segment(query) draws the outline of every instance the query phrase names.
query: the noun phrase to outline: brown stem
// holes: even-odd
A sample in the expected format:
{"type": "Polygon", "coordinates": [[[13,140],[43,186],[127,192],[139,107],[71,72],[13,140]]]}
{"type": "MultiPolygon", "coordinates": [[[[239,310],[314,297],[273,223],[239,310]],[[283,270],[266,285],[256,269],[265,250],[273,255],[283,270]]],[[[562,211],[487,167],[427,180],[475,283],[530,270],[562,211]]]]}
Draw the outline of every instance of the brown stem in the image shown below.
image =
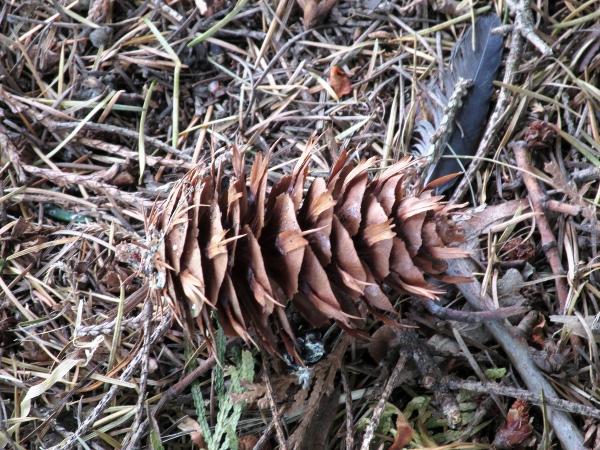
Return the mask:
{"type": "Polygon", "coordinates": [[[518,306],[513,306],[499,309],[492,311],[460,311],[449,308],[442,307],[436,302],[432,300],[424,298],[419,298],[421,302],[429,312],[429,313],[438,318],[444,320],[451,320],[468,323],[481,323],[481,322],[502,320],[513,316],[523,314],[529,311],[529,308],[518,306]]]}
{"type": "Polygon", "coordinates": [[[345,395],[346,395],[345,403],[346,411],[346,450],[352,450],[354,447],[353,424],[354,422],[352,408],[352,393],[349,386],[348,378],[346,368],[342,361],[342,366],[340,372],[345,395]]]}
{"type": "Polygon", "coordinates": [[[395,386],[400,374],[402,371],[406,362],[406,355],[401,355],[381,395],[377,405],[374,410],[370,422],[366,428],[361,450],[368,450],[376,429],[379,424],[385,405],[392,391],[395,386]]]}
{"type": "Polygon", "coordinates": [[[268,365],[266,361],[265,354],[263,354],[263,382],[265,383],[267,396],[273,417],[273,421],[276,433],[276,435],[280,445],[280,449],[287,450],[287,444],[281,423],[281,418],[275,401],[271,384],[268,372],[268,365]]]}
{"type": "Polygon", "coordinates": [[[574,216],[580,213],[582,208],[579,206],[557,201],[558,200],[547,200],[543,202],[543,206],[548,209],[557,212],[568,215],[572,215],[574,216]]]}
{"type": "Polygon", "coordinates": [[[507,0],[507,4],[509,7],[511,14],[515,16],[514,26],[517,31],[541,52],[545,56],[550,58],[553,54],[552,49],[536,34],[534,21],[529,0],[507,0]]]}
{"type": "MultiPolygon", "coordinates": [[[[259,440],[255,445],[252,450],[262,450],[266,445],[269,440],[272,433],[275,428],[276,423],[275,421],[275,417],[271,419],[271,420],[264,431],[262,431],[261,436],[259,440]]],[[[279,418],[283,414],[287,405],[283,405],[279,410],[279,418]]]]}
{"type": "Polygon", "coordinates": [[[565,271],[561,262],[557,247],[557,242],[550,226],[543,207],[545,196],[536,178],[531,174],[533,169],[529,152],[529,148],[524,141],[518,141],[511,144],[518,167],[523,170],[522,174],[523,180],[529,194],[533,206],[534,212],[539,214],[536,218],[536,224],[541,236],[543,248],[555,278],[555,282],[560,309],[560,314],[564,313],[569,291],[565,277],[565,271]]]}
{"type": "Polygon", "coordinates": [[[122,191],[107,183],[105,183],[101,176],[95,175],[85,175],[70,173],[23,164],[21,167],[24,171],[36,176],[52,182],[60,186],[65,186],[69,184],[75,184],[80,185],[100,193],[104,193],[120,200],[127,204],[134,205],[146,206],[150,207],[154,205],[154,201],[146,200],[140,196],[122,191]]]}

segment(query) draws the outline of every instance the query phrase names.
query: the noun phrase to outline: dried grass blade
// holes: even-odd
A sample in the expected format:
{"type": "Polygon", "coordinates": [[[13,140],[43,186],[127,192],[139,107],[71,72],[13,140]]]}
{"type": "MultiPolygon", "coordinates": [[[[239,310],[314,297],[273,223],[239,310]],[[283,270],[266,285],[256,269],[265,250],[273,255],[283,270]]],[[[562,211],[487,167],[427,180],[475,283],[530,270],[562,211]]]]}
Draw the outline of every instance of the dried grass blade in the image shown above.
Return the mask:
{"type": "Polygon", "coordinates": [[[86,116],[69,134],[61,143],[46,155],[47,158],[50,159],[57,153],[75,137],[84,126],[87,122],[91,121],[98,111],[100,111],[111,99],[115,94],[113,90],[93,108],[86,116]]]}
{"type": "Polygon", "coordinates": [[[145,97],[144,101],[143,108],[140,120],[139,131],[138,149],[139,159],[139,170],[140,174],[138,183],[142,185],[144,171],[146,164],[146,156],[144,134],[145,136],[145,127],[147,116],[148,111],[154,88],[156,84],[156,80],[152,80],[145,97]]]}
{"type": "Polygon", "coordinates": [[[179,114],[180,82],[181,62],[177,54],[155,26],[147,17],[144,17],[144,21],[161,45],[171,57],[175,64],[174,68],[172,117],[172,147],[176,149],[178,144],[179,134],[179,114]]]}

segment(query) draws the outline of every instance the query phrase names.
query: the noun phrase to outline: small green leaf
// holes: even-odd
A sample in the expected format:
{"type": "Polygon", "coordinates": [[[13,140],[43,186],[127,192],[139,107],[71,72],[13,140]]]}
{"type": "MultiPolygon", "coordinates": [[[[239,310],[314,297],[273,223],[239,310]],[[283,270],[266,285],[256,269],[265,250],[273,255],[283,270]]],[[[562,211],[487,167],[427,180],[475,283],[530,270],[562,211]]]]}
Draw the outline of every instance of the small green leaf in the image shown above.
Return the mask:
{"type": "Polygon", "coordinates": [[[151,415],[149,418],[150,431],[149,429],[149,435],[151,447],[152,450],[164,450],[164,447],[162,445],[162,440],[160,434],[158,430],[158,426],[154,418],[151,415]]]}
{"type": "Polygon", "coordinates": [[[494,369],[487,369],[485,372],[486,377],[491,381],[495,380],[500,379],[506,375],[507,371],[505,368],[498,368],[494,369]]]}
{"type": "Polygon", "coordinates": [[[461,412],[471,411],[475,410],[478,406],[477,403],[471,402],[464,402],[459,404],[459,408],[461,412]]]}
{"type": "Polygon", "coordinates": [[[430,398],[422,396],[420,397],[416,397],[411,400],[408,404],[403,412],[404,416],[409,419],[413,411],[414,411],[427,406],[430,402],[430,398]]]}
{"type": "Polygon", "coordinates": [[[426,429],[430,430],[431,429],[435,428],[446,427],[448,423],[445,417],[437,416],[431,416],[424,424],[426,429]]]}

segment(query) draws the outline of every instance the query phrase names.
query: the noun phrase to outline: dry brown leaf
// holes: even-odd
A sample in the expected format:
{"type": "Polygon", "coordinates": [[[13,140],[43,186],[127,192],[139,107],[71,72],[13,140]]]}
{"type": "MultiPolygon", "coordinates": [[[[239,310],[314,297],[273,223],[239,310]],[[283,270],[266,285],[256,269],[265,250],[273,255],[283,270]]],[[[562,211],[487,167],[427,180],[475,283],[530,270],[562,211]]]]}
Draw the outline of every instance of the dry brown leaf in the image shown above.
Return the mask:
{"type": "Polygon", "coordinates": [[[337,3],[339,0],[297,0],[297,2],[304,11],[304,21],[303,25],[305,30],[308,30],[318,24],[337,3]]]}
{"type": "Polygon", "coordinates": [[[402,413],[403,412],[398,411],[398,415],[396,424],[397,430],[396,436],[393,444],[389,448],[389,450],[402,450],[412,440],[415,431],[402,413]]]}
{"type": "Polygon", "coordinates": [[[189,417],[186,417],[179,421],[176,427],[180,430],[184,432],[189,432],[191,438],[199,448],[206,448],[206,443],[203,437],[202,430],[200,424],[195,420],[189,417]]]}
{"type": "MultiPolygon", "coordinates": [[[[336,66],[334,66],[331,71],[329,77],[329,83],[339,98],[352,92],[352,88],[350,80],[346,72],[336,66]]],[[[312,0],[307,0],[308,2],[312,0]]]]}
{"type": "Polygon", "coordinates": [[[543,345],[545,340],[543,329],[546,323],[546,318],[542,315],[540,319],[540,321],[532,330],[531,334],[532,336],[532,340],[539,345],[543,345]]]}
{"type": "Polygon", "coordinates": [[[494,442],[495,446],[500,449],[511,448],[526,443],[532,435],[533,428],[529,420],[529,404],[524,399],[517,399],[509,410],[506,417],[506,422],[503,426],[497,433],[494,442]]]}
{"type": "MultiPolygon", "coordinates": [[[[248,434],[250,435],[245,435],[238,437],[238,450],[251,450],[255,447],[259,440],[259,436],[252,434],[248,434]]],[[[268,442],[260,448],[266,450],[271,450],[271,446],[268,442]]]]}

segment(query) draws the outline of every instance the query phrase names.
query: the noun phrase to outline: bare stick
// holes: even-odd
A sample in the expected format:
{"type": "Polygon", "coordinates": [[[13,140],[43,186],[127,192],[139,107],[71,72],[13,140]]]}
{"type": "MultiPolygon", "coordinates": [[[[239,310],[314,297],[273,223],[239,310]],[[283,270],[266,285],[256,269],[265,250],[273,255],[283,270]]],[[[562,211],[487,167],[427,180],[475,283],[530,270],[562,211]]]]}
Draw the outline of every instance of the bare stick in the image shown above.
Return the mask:
{"type": "MultiPolygon", "coordinates": [[[[75,137],[74,141],[90,147],[98,149],[112,154],[116,154],[122,157],[137,161],[139,160],[139,152],[132,151],[128,148],[124,146],[116,144],[111,144],[98,139],[94,139],[85,137],[75,137]]],[[[147,166],[161,165],[165,167],[178,168],[189,170],[193,169],[196,165],[194,163],[182,160],[170,159],[163,157],[157,157],[150,155],[145,155],[147,166]]]]}
{"type": "MultiPolygon", "coordinates": [[[[51,131],[71,130],[80,126],[84,129],[106,133],[113,133],[133,139],[139,139],[139,131],[111,125],[88,122],[82,124],[78,122],[52,122],[48,124],[48,129],[51,131]]],[[[179,150],[175,149],[168,144],[164,143],[158,139],[145,135],[144,140],[147,144],[170,153],[174,154],[184,161],[191,161],[191,156],[179,150]]]]}
{"type": "Polygon", "coordinates": [[[352,393],[349,386],[346,368],[344,363],[342,361],[341,373],[341,377],[345,395],[346,395],[345,403],[346,411],[346,450],[352,450],[354,447],[354,439],[353,432],[354,428],[353,424],[352,401],[352,393]]]}
{"type": "Polygon", "coordinates": [[[133,423],[131,427],[131,431],[125,436],[123,448],[128,448],[130,443],[134,445],[140,441],[142,431],[140,425],[145,410],[144,406],[147,396],[146,387],[147,389],[148,370],[150,355],[150,335],[152,315],[152,304],[149,298],[144,306],[144,311],[147,315],[147,319],[144,324],[144,337],[142,349],[140,351],[144,356],[142,364],[138,400],[136,406],[136,412],[133,423]]]}
{"type": "Polygon", "coordinates": [[[473,324],[496,320],[502,320],[512,316],[523,314],[529,311],[529,308],[521,306],[513,306],[502,308],[492,311],[460,311],[440,306],[436,301],[424,298],[419,298],[419,300],[432,315],[443,320],[451,320],[473,324]]]}
{"type": "Polygon", "coordinates": [[[454,378],[446,380],[449,389],[463,389],[479,393],[486,394],[490,393],[505,396],[524,399],[533,404],[540,405],[545,402],[545,404],[554,408],[572,413],[579,414],[586,417],[592,417],[600,419],[600,410],[561,399],[551,397],[547,397],[524,390],[487,382],[468,381],[454,378]]]}
{"type": "Polygon", "coordinates": [[[539,214],[536,219],[536,224],[541,236],[543,249],[553,272],[561,314],[564,314],[565,309],[567,302],[569,291],[565,277],[565,271],[561,262],[557,247],[557,243],[544,211],[543,203],[546,196],[542,190],[537,179],[531,175],[532,169],[529,148],[524,141],[518,141],[510,145],[514,152],[517,165],[523,170],[522,175],[524,183],[526,187],[533,206],[534,212],[539,214]]]}
{"type": "MultiPolygon", "coordinates": [[[[255,445],[252,450],[261,450],[265,446],[271,435],[275,427],[275,418],[276,417],[272,418],[267,427],[263,432],[259,440],[255,445]]],[[[283,413],[287,405],[283,405],[279,410],[279,417],[283,413]]]]}
{"type": "Polygon", "coordinates": [[[406,360],[406,355],[401,355],[381,395],[377,405],[374,410],[370,422],[366,428],[362,445],[360,450],[368,450],[372,439],[373,439],[375,431],[378,425],[386,403],[392,391],[396,384],[400,374],[404,367],[406,360]]]}
{"type": "Polygon", "coordinates": [[[539,50],[542,55],[546,57],[551,57],[553,54],[552,50],[535,32],[534,22],[529,0],[507,0],[507,4],[511,12],[511,14],[515,16],[514,28],[526,39],[539,50]]]}
{"type": "Polygon", "coordinates": [[[104,193],[120,200],[125,203],[134,205],[136,204],[147,207],[151,207],[155,202],[147,200],[139,196],[122,191],[109,184],[104,182],[101,175],[85,175],[63,172],[51,169],[42,168],[31,165],[22,165],[23,170],[31,174],[52,182],[60,186],[65,186],[69,184],[78,184],[100,193],[104,193]]]}
{"type": "Polygon", "coordinates": [[[18,150],[12,141],[9,136],[8,131],[1,123],[0,125],[0,149],[5,152],[18,175],[19,181],[24,184],[26,183],[26,177],[24,172],[21,166],[21,162],[18,150]]]}
{"type": "Polygon", "coordinates": [[[276,431],[276,435],[282,450],[287,450],[287,446],[285,436],[282,429],[281,424],[281,419],[273,394],[272,388],[269,377],[268,370],[268,366],[265,358],[263,356],[263,382],[265,383],[267,395],[273,416],[273,421],[274,427],[276,431]]]}
{"type": "MultiPolygon", "coordinates": [[[[504,350],[530,391],[535,393],[543,391],[546,398],[558,398],[556,392],[539,371],[531,357],[527,343],[523,337],[507,322],[488,322],[484,324],[504,350]]],[[[548,418],[552,427],[565,450],[584,450],[583,435],[569,414],[552,408],[548,408],[548,418]]],[[[457,285],[471,306],[479,310],[487,310],[487,304],[492,305],[493,301],[489,296],[481,297],[481,284],[477,281],[457,285]]],[[[448,274],[454,276],[469,276],[478,269],[472,261],[466,260],[449,260],[448,274]]]]}

